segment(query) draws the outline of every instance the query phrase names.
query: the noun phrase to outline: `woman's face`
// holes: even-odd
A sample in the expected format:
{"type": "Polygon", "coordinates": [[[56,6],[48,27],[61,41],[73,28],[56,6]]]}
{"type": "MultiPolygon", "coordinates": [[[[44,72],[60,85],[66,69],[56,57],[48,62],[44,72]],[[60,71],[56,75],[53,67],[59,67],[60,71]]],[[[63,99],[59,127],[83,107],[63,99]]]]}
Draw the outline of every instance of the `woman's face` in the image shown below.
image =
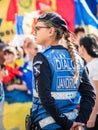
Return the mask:
{"type": "Polygon", "coordinates": [[[14,62],[15,59],[15,55],[11,53],[7,53],[7,51],[4,55],[4,59],[6,64],[10,64],[14,62]]]}
{"type": "Polygon", "coordinates": [[[49,32],[50,28],[50,27],[47,26],[43,23],[45,22],[38,22],[35,27],[35,33],[34,34],[36,43],[41,45],[44,46],[46,44],[50,37],[49,33],[50,31],[49,32]]]}

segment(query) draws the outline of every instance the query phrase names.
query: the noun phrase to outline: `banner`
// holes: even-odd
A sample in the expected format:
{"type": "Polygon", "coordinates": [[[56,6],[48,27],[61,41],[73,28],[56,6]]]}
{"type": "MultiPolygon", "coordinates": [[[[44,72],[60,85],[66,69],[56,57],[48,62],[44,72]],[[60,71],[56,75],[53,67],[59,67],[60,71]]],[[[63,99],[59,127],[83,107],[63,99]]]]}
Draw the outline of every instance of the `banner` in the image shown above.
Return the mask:
{"type": "Polygon", "coordinates": [[[19,5],[18,9],[18,13],[19,15],[23,15],[27,12],[28,13],[36,10],[35,1],[37,0],[19,0],[18,3],[18,7],[19,5]]]}
{"type": "Polygon", "coordinates": [[[9,21],[13,21],[14,23],[15,19],[15,16],[18,12],[18,1],[16,0],[10,0],[10,1],[7,12],[6,20],[9,21]]]}
{"type": "Polygon", "coordinates": [[[20,35],[21,34],[23,34],[23,22],[24,16],[18,15],[16,17],[16,33],[20,35]]]}
{"type": "Polygon", "coordinates": [[[40,10],[40,13],[42,13],[46,11],[49,12],[50,12],[54,11],[52,12],[56,11],[56,0],[36,0],[36,10],[40,10]]]}
{"type": "Polygon", "coordinates": [[[5,19],[3,20],[14,21],[15,19],[15,14],[18,13],[18,3],[17,2],[19,1],[15,0],[0,0],[0,18],[5,19]]]}
{"type": "Polygon", "coordinates": [[[18,35],[23,34],[28,35],[33,33],[34,32],[34,28],[37,21],[37,19],[39,15],[39,11],[34,11],[30,13],[26,13],[24,16],[18,15],[16,17],[16,32],[18,35]]]}
{"type": "Polygon", "coordinates": [[[0,36],[2,39],[2,40],[7,42],[11,40],[11,38],[12,40],[16,32],[15,29],[15,24],[14,24],[10,22],[5,21],[3,20],[1,25],[0,28],[0,36]]]}
{"type": "Polygon", "coordinates": [[[67,22],[68,27],[70,31],[73,31],[74,29],[74,23],[75,13],[75,9],[74,0],[65,0],[67,1],[61,0],[45,0],[47,1],[43,0],[36,0],[36,10],[40,10],[41,13],[46,12],[56,12],[60,14],[67,22]],[[69,7],[71,8],[68,8],[69,7]]]}
{"type": "Polygon", "coordinates": [[[96,0],[92,1],[95,3],[92,4],[92,8],[91,9],[90,0],[85,1],[81,0],[77,0],[75,1],[76,3],[76,7],[77,11],[76,9],[76,14],[75,21],[76,19],[76,24],[79,26],[83,24],[86,28],[87,29],[87,33],[96,33],[94,34],[98,33],[98,19],[97,14],[98,10],[97,12],[97,6],[98,6],[96,2],[96,0]],[[94,5],[94,9],[93,7],[94,5]]]}
{"type": "Polygon", "coordinates": [[[74,31],[75,23],[74,25],[75,17],[75,5],[74,0],[65,0],[67,1],[61,0],[56,0],[56,12],[57,12],[66,20],[68,27],[69,30],[73,32],[74,31]]]}
{"type": "Polygon", "coordinates": [[[0,0],[0,18],[5,19],[6,19],[8,8],[10,0],[0,0]]]}
{"type": "Polygon", "coordinates": [[[2,23],[2,19],[0,17],[0,26],[2,23]]]}

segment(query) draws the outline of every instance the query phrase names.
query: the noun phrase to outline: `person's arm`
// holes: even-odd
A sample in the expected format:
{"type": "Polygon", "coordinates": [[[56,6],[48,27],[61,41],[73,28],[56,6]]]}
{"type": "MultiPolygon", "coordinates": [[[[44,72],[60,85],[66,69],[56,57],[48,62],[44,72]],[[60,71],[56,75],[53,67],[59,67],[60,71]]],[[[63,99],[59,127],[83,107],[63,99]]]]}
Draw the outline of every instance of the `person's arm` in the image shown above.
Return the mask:
{"type": "Polygon", "coordinates": [[[81,95],[80,106],[79,114],[76,119],[77,122],[81,122],[86,124],[89,118],[94,106],[95,102],[96,95],[95,94],[93,86],[92,86],[88,77],[88,75],[86,69],[85,69],[82,76],[81,82],[79,87],[79,91],[81,95]]]}
{"type": "Polygon", "coordinates": [[[68,119],[65,115],[61,113],[58,107],[55,103],[55,99],[51,96],[51,83],[52,77],[50,68],[48,62],[43,55],[39,54],[37,54],[37,55],[34,59],[34,67],[33,65],[34,70],[34,74],[35,82],[37,83],[38,87],[38,94],[40,98],[41,102],[43,106],[47,111],[49,114],[50,112],[50,114],[56,122],[56,123],[60,125],[63,129],[68,130],[70,129],[73,123],[73,122],[68,119]]]}
{"type": "Polygon", "coordinates": [[[7,90],[10,91],[16,90],[27,91],[28,90],[26,84],[20,84],[22,85],[16,84],[10,84],[12,85],[7,86],[7,90]]]}

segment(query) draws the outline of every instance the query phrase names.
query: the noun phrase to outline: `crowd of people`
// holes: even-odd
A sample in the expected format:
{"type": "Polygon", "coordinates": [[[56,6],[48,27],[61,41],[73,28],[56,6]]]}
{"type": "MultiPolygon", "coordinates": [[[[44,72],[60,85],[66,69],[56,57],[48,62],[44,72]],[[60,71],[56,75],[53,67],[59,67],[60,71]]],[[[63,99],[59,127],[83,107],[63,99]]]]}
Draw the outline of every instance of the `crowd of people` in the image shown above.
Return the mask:
{"type": "Polygon", "coordinates": [[[58,14],[49,12],[50,13],[45,13],[39,16],[36,23],[33,38],[27,37],[24,40],[22,47],[13,47],[7,44],[2,45],[1,54],[0,54],[3,60],[0,62],[1,66],[0,71],[0,118],[0,130],[63,130],[98,130],[98,114],[97,116],[98,108],[98,70],[97,66],[98,62],[98,37],[94,34],[87,34],[84,27],[75,27],[74,34],[69,31],[66,21],[58,14]],[[26,117],[30,112],[31,123],[29,122],[30,120],[26,120],[26,117]],[[39,50],[39,44],[41,48],[39,50]],[[25,120],[27,121],[25,125],[25,120]]]}
{"type": "Polygon", "coordinates": [[[20,130],[25,130],[25,118],[28,113],[29,113],[30,109],[32,106],[32,87],[34,80],[32,70],[32,64],[33,59],[36,54],[38,50],[38,48],[36,44],[35,45],[34,40],[28,37],[26,38],[25,39],[23,45],[24,48],[19,47],[15,47],[8,45],[4,46],[2,49],[3,55],[2,55],[4,60],[2,61],[0,73],[0,81],[1,89],[0,91],[4,92],[4,94],[2,92],[1,94],[1,98],[3,94],[3,100],[1,99],[0,105],[1,113],[2,121],[0,126],[0,130],[15,130],[13,129],[20,130]],[[29,41],[26,41],[26,39],[29,39],[29,41]],[[3,91],[2,89],[3,87],[3,91]]]}

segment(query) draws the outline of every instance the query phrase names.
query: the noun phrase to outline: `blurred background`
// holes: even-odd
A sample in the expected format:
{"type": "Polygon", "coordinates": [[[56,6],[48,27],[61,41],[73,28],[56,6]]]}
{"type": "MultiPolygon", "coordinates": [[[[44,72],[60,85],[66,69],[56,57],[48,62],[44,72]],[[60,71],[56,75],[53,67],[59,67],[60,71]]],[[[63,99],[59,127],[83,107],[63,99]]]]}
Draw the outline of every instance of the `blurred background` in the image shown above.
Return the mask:
{"type": "Polygon", "coordinates": [[[86,28],[87,33],[95,33],[97,36],[98,30],[98,0],[0,0],[0,37],[2,40],[3,41],[7,43],[13,44],[13,39],[15,45],[20,44],[18,45],[22,44],[22,40],[23,40],[25,35],[31,35],[33,32],[36,21],[36,19],[39,15],[40,14],[44,12],[49,12],[54,11],[52,12],[57,12],[63,16],[63,17],[67,22],[69,29],[69,30],[73,32],[75,27],[78,26],[82,25],[83,26],[86,28]]]}
{"type": "MultiPolygon", "coordinates": [[[[93,52],[98,54],[98,48],[96,44],[94,43],[98,43],[98,0],[0,0],[0,71],[1,69],[0,77],[1,75],[0,82],[0,130],[25,130],[25,118],[27,114],[29,114],[31,106],[32,106],[32,90],[34,82],[34,80],[32,74],[32,63],[33,59],[36,54],[42,47],[40,47],[33,43],[34,39],[33,34],[35,25],[38,17],[44,12],[56,12],[60,14],[66,20],[68,27],[68,29],[72,32],[74,32],[72,36],[71,36],[73,43],[78,51],[80,51],[81,49],[81,57],[87,60],[88,55],[86,51],[82,52],[82,50],[79,43],[80,38],[86,35],[86,33],[91,34],[93,34],[96,39],[97,42],[93,43],[92,44],[93,39],[89,43],[87,47],[92,53],[93,49],[95,51],[93,52]],[[6,76],[6,80],[10,78],[9,82],[7,80],[5,83],[5,84],[1,82],[3,78],[5,78],[6,76]],[[6,48],[7,44],[10,45],[8,50],[4,52],[4,47],[6,48]],[[21,74],[21,77],[18,72],[22,72],[23,76],[23,78],[21,74]],[[11,74],[13,77],[12,79],[10,76],[11,74]],[[16,81],[12,82],[14,78],[15,80],[16,81]],[[14,48],[14,50],[12,49],[11,48],[14,48]],[[19,97],[24,96],[21,98],[19,97]],[[19,101],[16,100],[19,99],[19,101]],[[9,101],[10,99],[11,103],[9,101]],[[17,94],[18,96],[15,95],[17,94]]],[[[96,76],[97,74],[97,81],[98,79],[97,71],[98,57],[97,59],[97,63],[93,62],[92,63],[93,71],[91,71],[91,76],[92,78],[92,74],[96,76]]],[[[85,51],[85,46],[84,49],[85,51]]]]}

